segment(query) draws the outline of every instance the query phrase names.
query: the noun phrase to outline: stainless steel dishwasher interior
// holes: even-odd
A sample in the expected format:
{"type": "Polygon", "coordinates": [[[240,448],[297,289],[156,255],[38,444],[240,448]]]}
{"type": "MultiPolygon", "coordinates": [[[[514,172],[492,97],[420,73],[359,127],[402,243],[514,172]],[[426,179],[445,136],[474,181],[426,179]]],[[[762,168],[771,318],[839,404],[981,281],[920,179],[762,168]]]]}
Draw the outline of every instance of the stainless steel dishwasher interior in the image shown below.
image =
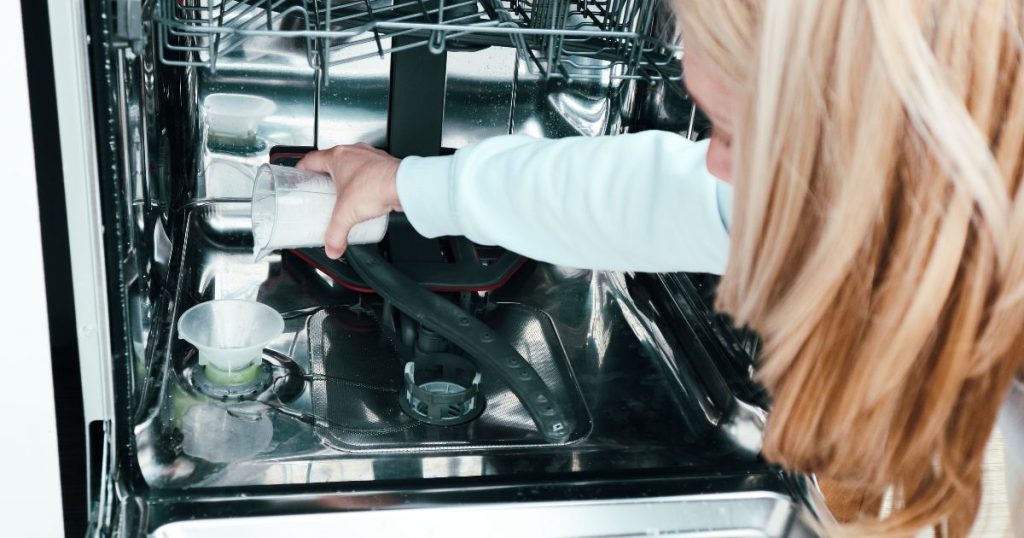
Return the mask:
{"type": "Polygon", "coordinates": [[[633,304],[627,275],[591,272],[537,264],[491,295],[493,310],[487,321],[553,380],[552,390],[577,406],[580,428],[565,445],[549,445],[535,433],[531,420],[499,386],[487,387],[488,410],[463,433],[410,421],[398,411],[400,363],[380,330],[367,298],[334,284],[297,257],[284,253],[253,263],[241,202],[215,202],[193,208],[187,219],[184,250],[175,272],[179,275],[168,320],[175,319],[186,308],[202,300],[232,298],[260,300],[286,315],[286,333],[269,348],[293,359],[304,378],[297,393],[286,387],[293,372],[278,370],[273,390],[290,394],[228,403],[197,392],[185,372],[195,359],[190,346],[174,337],[172,323],[153,364],[153,384],[144,394],[136,435],[142,472],[150,486],[170,488],[279,484],[547,472],[713,467],[718,460],[701,445],[709,440],[695,436],[713,427],[703,409],[686,406],[671,375],[682,352],[665,343],[657,325],[633,304]],[[332,350],[327,357],[342,372],[328,377],[311,366],[312,349],[325,347],[311,338],[324,339],[332,350]],[[314,398],[343,398],[330,413],[315,413],[314,398]]]}
{"type": "MultiPolygon", "coordinates": [[[[765,471],[757,456],[764,422],[763,399],[750,379],[750,355],[711,314],[689,276],[590,272],[529,261],[501,288],[461,297],[495,333],[516,348],[576,419],[564,443],[545,442],[515,396],[485,370],[479,388],[485,403],[478,418],[458,426],[434,426],[410,419],[400,406],[403,371],[379,296],[348,290],[289,251],[253,263],[248,200],[256,167],[267,161],[272,146],[327,146],[361,141],[383,147],[388,141],[392,64],[372,35],[345,51],[367,57],[322,71],[309,66],[307,38],[267,34],[228,46],[212,66],[163,63],[157,46],[118,49],[112,64],[125,180],[119,211],[127,225],[122,236],[131,362],[129,395],[131,452],[145,485],[156,491],[462,477],[589,476],[594,473],[663,472],[670,474],[765,471]],[[211,299],[250,299],[272,306],[286,317],[286,332],[266,350],[264,383],[241,395],[208,391],[196,377],[194,349],[176,336],[175,321],[189,306],[211,299]],[[252,136],[222,136],[216,104],[235,99],[260,112],[252,136]],[[709,355],[731,356],[734,365],[710,366],[709,355]],[[725,366],[738,375],[722,376],[725,366]]],[[[442,145],[451,151],[491,136],[514,133],[551,137],[612,134],[648,128],[693,132],[692,105],[668,79],[654,82],[612,76],[553,79],[536,72],[513,46],[478,45],[447,49],[442,145]]],[[[274,30],[297,29],[301,21],[284,15],[273,20],[274,30]]],[[[604,61],[583,56],[569,66],[604,61]]]]}

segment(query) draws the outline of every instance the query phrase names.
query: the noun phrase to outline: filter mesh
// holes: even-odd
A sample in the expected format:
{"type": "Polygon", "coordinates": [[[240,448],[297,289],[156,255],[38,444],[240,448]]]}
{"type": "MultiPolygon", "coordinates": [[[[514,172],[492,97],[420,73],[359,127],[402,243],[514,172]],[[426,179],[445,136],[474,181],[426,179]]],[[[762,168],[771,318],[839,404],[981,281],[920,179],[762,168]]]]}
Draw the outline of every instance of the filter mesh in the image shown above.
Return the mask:
{"type": "MultiPolygon", "coordinates": [[[[548,445],[519,401],[497,378],[484,370],[481,391],[487,403],[481,417],[466,424],[442,427],[423,424],[408,417],[398,404],[402,387],[402,361],[395,346],[372,317],[341,308],[321,311],[311,318],[309,325],[313,412],[324,421],[316,428],[316,435],[327,445],[342,450],[392,450],[407,451],[475,449],[513,445],[548,445]]],[[[576,410],[579,425],[568,443],[585,436],[590,427],[589,416],[552,326],[543,313],[521,305],[500,305],[489,323],[512,343],[534,367],[562,405],[576,410]]]]}

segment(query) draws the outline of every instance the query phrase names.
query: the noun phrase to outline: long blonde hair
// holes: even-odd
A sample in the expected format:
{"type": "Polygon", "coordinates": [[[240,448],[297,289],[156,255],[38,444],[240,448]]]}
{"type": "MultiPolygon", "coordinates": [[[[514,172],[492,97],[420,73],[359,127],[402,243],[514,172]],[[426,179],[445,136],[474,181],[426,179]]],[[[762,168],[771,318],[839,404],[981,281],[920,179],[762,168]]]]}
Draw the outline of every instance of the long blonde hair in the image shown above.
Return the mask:
{"type": "Polygon", "coordinates": [[[736,89],[741,100],[734,135],[735,202],[730,263],[719,292],[719,308],[761,333],[765,351],[759,377],[774,396],[764,451],[767,457],[789,468],[837,481],[877,498],[892,491],[896,502],[886,518],[866,509],[847,531],[898,535],[931,526],[950,536],[966,535],[975,517],[979,500],[982,456],[998,410],[1024,358],[1024,50],[1022,0],[675,0],[687,49],[696,48],[736,89]]]}

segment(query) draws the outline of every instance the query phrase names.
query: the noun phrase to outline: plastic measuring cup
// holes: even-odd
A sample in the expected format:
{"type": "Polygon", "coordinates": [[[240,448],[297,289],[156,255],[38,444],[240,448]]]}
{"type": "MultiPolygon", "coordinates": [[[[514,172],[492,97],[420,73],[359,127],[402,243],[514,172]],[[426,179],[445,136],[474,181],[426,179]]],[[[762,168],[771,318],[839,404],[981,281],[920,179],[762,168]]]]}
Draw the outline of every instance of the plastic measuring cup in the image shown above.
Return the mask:
{"type": "Polygon", "coordinates": [[[225,373],[239,372],[262,362],[262,349],[283,332],[284,320],[276,310],[259,302],[240,300],[212,300],[194,306],[181,315],[177,323],[179,337],[191,343],[198,351],[199,364],[211,366],[225,373]]]}
{"type": "MultiPolygon", "coordinates": [[[[259,260],[272,251],[280,249],[323,246],[325,234],[329,225],[336,199],[336,189],[333,179],[327,174],[300,170],[288,167],[265,164],[259,168],[253,187],[251,214],[254,243],[253,251],[255,259],[259,260]]],[[[385,235],[388,223],[388,215],[382,216],[360,223],[353,227],[348,236],[349,244],[363,244],[379,242],[385,235]]]]}

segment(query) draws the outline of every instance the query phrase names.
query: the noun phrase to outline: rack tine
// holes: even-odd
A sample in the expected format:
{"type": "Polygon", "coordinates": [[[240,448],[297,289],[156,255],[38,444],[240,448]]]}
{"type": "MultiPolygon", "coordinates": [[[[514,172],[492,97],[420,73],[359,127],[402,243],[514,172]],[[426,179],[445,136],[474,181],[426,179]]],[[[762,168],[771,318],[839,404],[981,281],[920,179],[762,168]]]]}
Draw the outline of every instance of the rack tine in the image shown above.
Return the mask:
{"type": "MultiPolygon", "coordinates": [[[[441,54],[445,52],[446,36],[446,32],[443,30],[436,30],[431,33],[428,44],[428,50],[434,54],[441,54]]],[[[439,0],[438,6],[437,25],[444,25],[445,0],[439,0]]]]}
{"type": "MultiPolygon", "coordinates": [[[[291,9],[296,9],[301,10],[301,14],[303,22],[303,27],[308,31],[316,27],[314,22],[310,22],[309,1],[314,2],[313,8],[315,17],[318,17],[316,0],[302,0],[302,6],[296,6],[291,9]]],[[[307,34],[305,37],[307,62],[312,69],[317,69],[315,56],[319,53],[315,45],[316,41],[307,34]]]]}
{"type": "MultiPolygon", "coordinates": [[[[378,54],[382,59],[385,54],[383,46],[381,42],[380,35],[378,28],[374,25],[372,29],[378,52],[378,54]]],[[[371,23],[375,21],[375,17],[373,8],[369,0],[363,0],[371,23]]]]}
{"type": "MultiPolygon", "coordinates": [[[[330,82],[329,71],[329,67],[331,64],[331,47],[329,42],[329,38],[324,38],[324,45],[321,49],[321,61],[319,81],[316,92],[320,92],[320,87],[328,87],[330,82]]],[[[332,19],[333,0],[326,0],[326,8],[324,30],[331,31],[333,21],[332,19]]],[[[318,101],[317,106],[320,106],[318,101]]]]}
{"type": "MultiPolygon", "coordinates": [[[[208,39],[209,49],[209,53],[210,71],[216,73],[217,53],[217,49],[222,35],[218,32],[212,39],[208,39]]],[[[218,4],[219,9],[220,8],[217,20],[218,27],[223,27],[224,7],[223,9],[224,3],[223,1],[218,4]]],[[[212,27],[214,18],[211,16],[207,25],[212,27]]]]}

